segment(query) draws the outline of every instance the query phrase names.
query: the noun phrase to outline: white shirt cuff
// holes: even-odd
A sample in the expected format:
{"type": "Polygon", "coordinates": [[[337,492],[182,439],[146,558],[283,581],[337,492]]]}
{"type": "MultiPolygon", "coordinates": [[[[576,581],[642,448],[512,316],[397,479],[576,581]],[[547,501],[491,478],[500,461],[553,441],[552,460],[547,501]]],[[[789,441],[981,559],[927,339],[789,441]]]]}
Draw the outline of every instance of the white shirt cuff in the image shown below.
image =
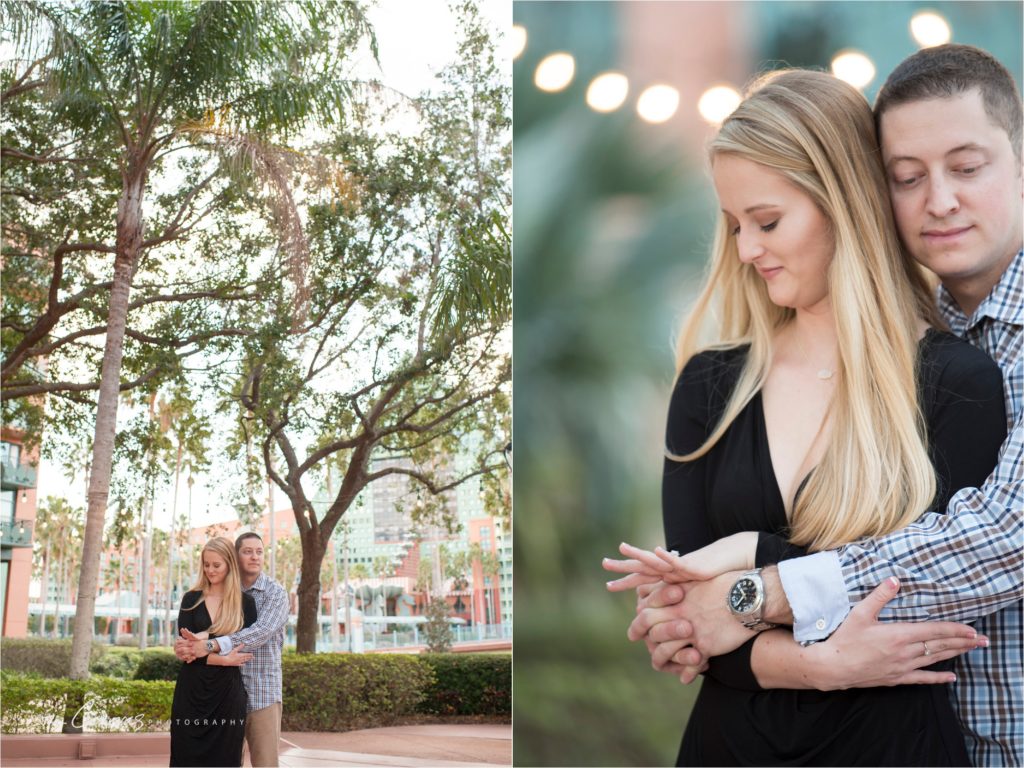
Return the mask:
{"type": "Polygon", "coordinates": [[[216,638],[220,649],[219,655],[226,655],[231,651],[233,644],[229,636],[223,636],[216,638]]]}
{"type": "Polygon", "coordinates": [[[793,633],[798,642],[807,643],[825,639],[838,628],[849,612],[850,604],[837,553],[833,551],[823,551],[808,556],[782,561],[778,565],[780,579],[794,618],[793,633]]]}

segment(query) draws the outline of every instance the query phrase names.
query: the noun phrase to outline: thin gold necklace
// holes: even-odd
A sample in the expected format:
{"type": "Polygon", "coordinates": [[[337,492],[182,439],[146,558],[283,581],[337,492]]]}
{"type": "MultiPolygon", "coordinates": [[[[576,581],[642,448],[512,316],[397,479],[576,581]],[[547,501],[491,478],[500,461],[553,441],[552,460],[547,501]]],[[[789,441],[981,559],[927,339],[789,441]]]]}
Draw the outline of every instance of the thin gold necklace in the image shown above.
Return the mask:
{"type": "MultiPolygon", "coordinates": [[[[820,380],[826,381],[832,379],[835,372],[835,368],[821,368],[817,370],[816,376],[820,380]]],[[[810,367],[814,367],[812,362],[806,352],[806,351],[798,334],[796,339],[798,347],[806,362],[810,367]]]]}

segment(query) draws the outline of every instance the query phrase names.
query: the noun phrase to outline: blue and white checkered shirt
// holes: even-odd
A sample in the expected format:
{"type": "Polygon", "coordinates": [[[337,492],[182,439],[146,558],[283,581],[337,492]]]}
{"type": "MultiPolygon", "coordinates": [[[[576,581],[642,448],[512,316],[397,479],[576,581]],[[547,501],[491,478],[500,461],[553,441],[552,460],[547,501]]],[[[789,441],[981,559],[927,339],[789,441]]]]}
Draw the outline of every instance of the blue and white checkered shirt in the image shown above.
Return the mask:
{"type": "Polygon", "coordinates": [[[840,549],[780,563],[779,570],[794,616],[794,636],[801,641],[825,639],[843,621],[850,607],[892,574],[902,582],[900,592],[881,614],[883,619],[909,621],[940,620],[973,621],[976,629],[990,638],[990,648],[977,649],[956,659],[957,682],[951,690],[974,766],[1021,766],[1024,762],[1024,696],[1022,600],[1024,588],[1024,402],[1024,252],[1019,252],[985,300],[967,317],[944,288],[939,287],[939,308],[954,332],[991,356],[1003,372],[1009,435],[1001,448],[997,467],[981,488],[964,488],[951,498],[946,514],[930,513],[903,529],[877,539],[865,539],[840,549]]]}
{"type": "Polygon", "coordinates": [[[243,652],[253,652],[253,659],[240,667],[248,698],[247,711],[252,712],[282,701],[282,664],[281,657],[284,641],[284,629],[289,615],[287,594],[280,584],[261,573],[251,587],[243,590],[254,598],[258,617],[254,624],[227,637],[219,639],[220,653],[226,654],[236,645],[244,642],[243,652]]]}

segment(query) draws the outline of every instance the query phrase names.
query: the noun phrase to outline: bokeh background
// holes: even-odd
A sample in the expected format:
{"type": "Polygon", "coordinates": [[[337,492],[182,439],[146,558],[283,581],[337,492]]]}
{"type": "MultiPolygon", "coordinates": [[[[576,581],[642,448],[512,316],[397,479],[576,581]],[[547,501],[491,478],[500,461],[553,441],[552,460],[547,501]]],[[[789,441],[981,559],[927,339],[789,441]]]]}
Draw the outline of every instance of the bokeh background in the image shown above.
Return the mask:
{"type": "MultiPolygon", "coordinates": [[[[703,117],[697,105],[707,90],[724,84],[738,90],[756,72],[787,65],[829,69],[838,54],[854,51],[863,57],[846,60],[870,101],[892,67],[922,45],[910,28],[916,14],[933,12],[914,26],[924,43],[941,38],[944,20],[953,41],[980,45],[1001,59],[1021,83],[1023,6],[1018,2],[516,2],[513,9],[518,53],[514,65],[514,297],[515,569],[514,762],[518,765],[671,765],[696,690],[651,670],[645,648],[626,641],[625,630],[634,610],[631,596],[607,594],[600,557],[613,554],[622,539],[649,547],[662,542],[659,495],[664,415],[673,375],[673,336],[696,290],[708,249],[714,199],[705,171],[703,146],[714,130],[714,99],[703,117]],[[588,105],[588,90],[597,76],[610,70],[625,76],[629,92],[619,107],[603,113],[588,105]],[[647,87],[661,84],[675,91],[662,89],[642,97],[647,87]]],[[[612,78],[603,94],[606,109],[623,81],[612,78]]]]}

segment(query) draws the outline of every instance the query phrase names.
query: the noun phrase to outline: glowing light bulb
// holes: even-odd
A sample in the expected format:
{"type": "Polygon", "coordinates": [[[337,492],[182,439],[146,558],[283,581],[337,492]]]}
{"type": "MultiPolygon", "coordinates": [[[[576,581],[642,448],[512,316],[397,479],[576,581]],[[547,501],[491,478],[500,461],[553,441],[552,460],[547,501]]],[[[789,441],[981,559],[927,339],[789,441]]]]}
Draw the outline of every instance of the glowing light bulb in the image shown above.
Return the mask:
{"type": "Polygon", "coordinates": [[[636,108],[640,117],[647,122],[656,124],[664,122],[671,118],[678,109],[679,101],[679,93],[674,87],[662,84],[657,84],[649,87],[642,92],[638,99],[636,108]]]}
{"type": "Polygon", "coordinates": [[[512,28],[512,33],[509,41],[513,60],[517,59],[525,49],[528,36],[525,27],[515,24],[512,28]]]}
{"type": "Polygon", "coordinates": [[[952,32],[949,24],[944,17],[934,11],[922,11],[913,16],[910,23],[910,29],[912,37],[922,48],[931,47],[947,43],[951,40],[952,32]]]}
{"type": "Polygon", "coordinates": [[[538,65],[535,71],[534,81],[537,87],[544,91],[553,92],[561,91],[571,83],[575,74],[575,60],[569,53],[559,52],[545,57],[538,65]]]}
{"type": "Polygon", "coordinates": [[[709,123],[717,125],[722,123],[739,105],[742,99],[738,91],[730,86],[715,86],[705,91],[698,101],[698,111],[704,120],[709,123]]]}
{"type": "Polygon", "coordinates": [[[873,62],[865,55],[857,51],[847,51],[839,54],[832,60],[831,67],[833,74],[840,79],[847,82],[856,88],[862,89],[874,79],[876,72],[873,62]]]}
{"type": "Polygon", "coordinates": [[[587,104],[594,110],[598,112],[610,112],[619,108],[624,102],[628,93],[629,85],[628,80],[623,74],[615,72],[607,72],[596,77],[588,87],[586,95],[587,104]]]}

